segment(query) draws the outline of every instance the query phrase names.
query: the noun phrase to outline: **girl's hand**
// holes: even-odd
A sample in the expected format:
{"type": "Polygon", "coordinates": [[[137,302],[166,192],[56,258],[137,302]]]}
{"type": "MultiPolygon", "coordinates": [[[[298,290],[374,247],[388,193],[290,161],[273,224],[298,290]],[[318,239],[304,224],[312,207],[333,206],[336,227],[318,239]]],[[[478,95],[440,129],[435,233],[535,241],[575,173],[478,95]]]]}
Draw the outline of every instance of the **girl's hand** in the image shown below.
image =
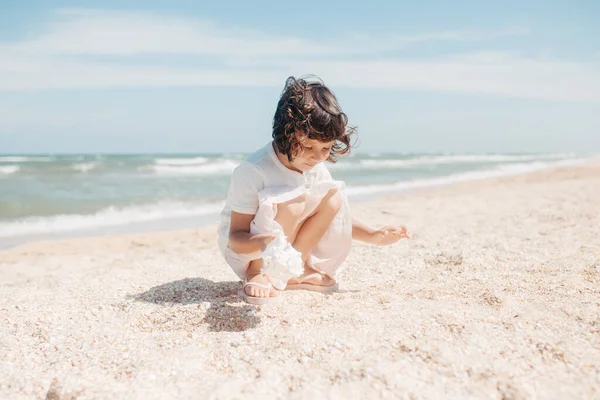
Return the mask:
{"type": "Polygon", "coordinates": [[[377,230],[371,234],[371,243],[380,246],[389,245],[393,244],[397,242],[401,239],[410,239],[406,227],[402,226],[386,226],[377,230]]]}

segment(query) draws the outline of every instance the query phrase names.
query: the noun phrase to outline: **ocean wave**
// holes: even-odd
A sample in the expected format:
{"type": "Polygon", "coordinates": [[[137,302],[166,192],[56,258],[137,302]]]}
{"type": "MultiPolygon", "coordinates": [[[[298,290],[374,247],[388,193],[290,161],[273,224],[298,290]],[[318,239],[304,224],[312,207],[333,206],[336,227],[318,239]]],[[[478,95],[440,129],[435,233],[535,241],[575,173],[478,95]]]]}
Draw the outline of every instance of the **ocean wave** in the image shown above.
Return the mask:
{"type": "Polygon", "coordinates": [[[142,167],[142,170],[147,169],[159,174],[174,174],[197,175],[224,174],[231,173],[239,164],[239,162],[225,159],[226,160],[218,160],[209,163],[198,165],[184,165],[180,166],[168,165],[155,165],[148,167],[142,167]]]}
{"type": "Polygon", "coordinates": [[[0,175],[7,175],[15,173],[19,171],[20,170],[20,166],[16,165],[7,165],[5,166],[0,166],[0,175]]]}
{"type": "Polygon", "coordinates": [[[585,159],[573,159],[550,162],[541,162],[519,163],[503,165],[495,168],[448,175],[447,176],[409,181],[403,181],[390,184],[355,186],[349,186],[346,190],[349,196],[362,195],[367,195],[381,193],[391,193],[404,190],[445,185],[469,181],[499,177],[513,175],[555,167],[567,166],[577,164],[585,161],[585,159]]]}
{"type": "Polygon", "coordinates": [[[54,160],[55,159],[51,157],[33,156],[0,156],[0,163],[3,162],[15,162],[19,163],[26,162],[49,162],[54,160]]]}
{"type": "Polygon", "coordinates": [[[84,172],[84,173],[94,169],[98,166],[97,165],[96,163],[79,163],[71,166],[71,168],[75,170],[80,172],[84,172]]]}
{"type": "MultiPolygon", "coordinates": [[[[119,208],[115,207],[108,207],[93,214],[70,214],[41,217],[28,217],[15,221],[0,223],[0,237],[14,237],[39,234],[47,234],[91,230],[98,228],[116,226],[125,226],[129,224],[189,217],[218,214],[223,206],[223,202],[198,204],[194,203],[170,202],[158,202],[160,203],[119,208]]],[[[357,186],[346,186],[347,193],[352,196],[392,193],[412,189],[430,187],[503,176],[513,175],[555,167],[573,165],[586,161],[586,159],[573,159],[567,160],[508,164],[482,170],[449,175],[433,178],[399,182],[388,184],[357,186]]]]}
{"type": "Polygon", "coordinates": [[[561,153],[558,154],[520,155],[504,155],[500,154],[492,155],[454,155],[432,156],[425,156],[409,159],[391,159],[369,160],[363,160],[352,162],[347,162],[341,161],[331,166],[334,169],[388,169],[429,165],[451,164],[472,163],[488,163],[537,161],[567,159],[572,159],[576,155],[569,153],[561,153]]]}
{"type": "Polygon", "coordinates": [[[163,158],[155,159],[155,163],[158,165],[173,166],[185,166],[192,165],[205,164],[210,159],[203,157],[194,157],[192,158],[163,158]]]}
{"type": "Polygon", "coordinates": [[[0,237],[13,237],[36,234],[60,233],[115,226],[121,226],[136,223],[169,219],[174,218],[189,217],[215,214],[221,211],[224,203],[193,204],[177,202],[167,203],[163,202],[154,204],[134,206],[121,208],[109,207],[93,214],[83,214],[61,215],[42,217],[29,217],[13,222],[0,223],[0,237]]]}

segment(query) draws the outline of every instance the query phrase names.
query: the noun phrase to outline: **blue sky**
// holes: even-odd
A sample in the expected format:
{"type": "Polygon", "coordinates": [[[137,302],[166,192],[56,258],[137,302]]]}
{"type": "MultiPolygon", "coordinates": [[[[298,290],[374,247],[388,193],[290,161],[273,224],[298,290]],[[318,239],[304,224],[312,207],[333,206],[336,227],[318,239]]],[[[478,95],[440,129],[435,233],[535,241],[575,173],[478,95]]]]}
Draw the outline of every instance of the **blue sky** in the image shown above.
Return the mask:
{"type": "Polygon", "coordinates": [[[229,152],[250,151],[269,140],[272,115],[285,78],[290,75],[317,74],[335,92],[351,123],[359,127],[360,145],[356,151],[439,152],[600,152],[600,2],[586,1],[474,2],[459,1],[387,2],[303,2],[299,6],[289,2],[107,1],[35,1],[0,3],[0,153],[60,153],[229,152]]]}

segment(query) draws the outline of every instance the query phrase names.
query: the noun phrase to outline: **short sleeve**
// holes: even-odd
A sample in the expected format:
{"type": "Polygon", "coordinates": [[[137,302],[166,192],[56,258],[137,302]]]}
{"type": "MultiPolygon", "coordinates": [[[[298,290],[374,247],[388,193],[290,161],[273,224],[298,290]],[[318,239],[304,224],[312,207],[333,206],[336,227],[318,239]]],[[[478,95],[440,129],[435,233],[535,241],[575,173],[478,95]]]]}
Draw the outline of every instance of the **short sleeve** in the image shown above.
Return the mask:
{"type": "Polygon", "coordinates": [[[231,180],[228,198],[230,203],[231,210],[238,213],[247,214],[256,214],[259,205],[258,200],[258,194],[263,188],[264,183],[260,173],[251,163],[244,162],[234,169],[231,180]]]}

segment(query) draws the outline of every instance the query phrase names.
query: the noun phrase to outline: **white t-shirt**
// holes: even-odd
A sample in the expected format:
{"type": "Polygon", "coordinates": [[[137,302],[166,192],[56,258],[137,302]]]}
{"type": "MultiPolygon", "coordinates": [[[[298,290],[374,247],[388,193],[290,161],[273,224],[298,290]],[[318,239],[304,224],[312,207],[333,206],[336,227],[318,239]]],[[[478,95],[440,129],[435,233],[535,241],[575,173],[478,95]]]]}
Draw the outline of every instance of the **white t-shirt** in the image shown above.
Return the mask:
{"type": "Polygon", "coordinates": [[[331,174],[323,162],[316,165],[310,171],[302,173],[291,170],[282,164],[274,150],[272,142],[270,142],[263,147],[249,156],[233,171],[226,203],[221,214],[221,225],[219,231],[220,235],[228,234],[232,211],[244,214],[256,214],[259,206],[259,192],[264,189],[275,187],[286,187],[291,188],[304,187],[309,190],[317,181],[332,180],[331,174]]]}

